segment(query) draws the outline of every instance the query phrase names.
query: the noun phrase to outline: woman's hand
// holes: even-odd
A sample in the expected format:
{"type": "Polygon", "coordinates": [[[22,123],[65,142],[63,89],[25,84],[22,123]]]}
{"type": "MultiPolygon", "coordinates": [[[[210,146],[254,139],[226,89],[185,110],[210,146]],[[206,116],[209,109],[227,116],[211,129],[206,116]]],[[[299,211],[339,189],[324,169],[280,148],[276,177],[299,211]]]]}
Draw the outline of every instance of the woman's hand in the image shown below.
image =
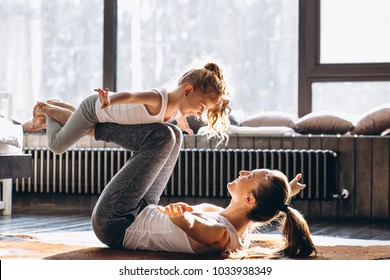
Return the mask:
{"type": "Polygon", "coordinates": [[[172,203],[164,207],[165,206],[158,206],[158,211],[172,218],[173,217],[178,217],[182,216],[185,212],[192,212],[193,210],[192,206],[182,202],[177,202],[179,203],[172,203]]]}
{"type": "Polygon", "coordinates": [[[306,186],[307,185],[297,182],[302,178],[302,174],[300,173],[298,174],[297,174],[295,178],[291,181],[290,182],[289,184],[291,188],[291,196],[294,196],[300,193],[300,191],[304,189],[306,186]]]}
{"type": "Polygon", "coordinates": [[[110,104],[111,103],[109,97],[108,98],[109,91],[107,87],[105,90],[103,90],[99,88],[97,89],[93,89],[99,94],[99,98],[101,105],[101,109],[103,109],[107,108],[110,104]]]}
{"type": "Polygon", "coordinates": [[[203,252],[219,252],[223,251],[228,247],[230,239],[226,226],[218,221],[214,218],[204,217],[191,212],[194,210],[192,206],[182,202],[177,202],[164,207],[160,206],[156,209],[169,217],[173,224],[174,224],[184,231],[189,237],[198,242],[203,244],[202,248],[203,252]]]}

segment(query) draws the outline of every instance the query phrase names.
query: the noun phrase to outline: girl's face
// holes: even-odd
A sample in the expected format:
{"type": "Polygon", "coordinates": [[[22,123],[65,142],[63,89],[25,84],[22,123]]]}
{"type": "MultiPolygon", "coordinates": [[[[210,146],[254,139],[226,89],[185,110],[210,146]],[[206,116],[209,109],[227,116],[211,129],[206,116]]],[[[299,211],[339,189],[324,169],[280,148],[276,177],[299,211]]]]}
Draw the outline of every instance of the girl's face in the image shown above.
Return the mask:
{"type": "Polygon", "coordinates": [[[180,111],[182,115],[186,116],[195,115],[199,117],[201,117],[203,113],[208,111],[210,109],[215,106],[216,102],[211,99],[211,98],[206,96],[201,92],[196,91],[192,90],[186,95],[184,100],[180,107],[180,111]]]}

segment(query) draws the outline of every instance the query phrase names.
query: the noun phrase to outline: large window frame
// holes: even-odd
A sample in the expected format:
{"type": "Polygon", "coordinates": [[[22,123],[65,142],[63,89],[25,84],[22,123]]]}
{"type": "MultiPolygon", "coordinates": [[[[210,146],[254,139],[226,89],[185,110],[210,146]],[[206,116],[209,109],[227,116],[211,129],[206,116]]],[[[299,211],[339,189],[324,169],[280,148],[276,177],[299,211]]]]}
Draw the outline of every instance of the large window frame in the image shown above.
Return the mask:
{"type": "Polygon", "coordinates": [[[304,116],[312,111],[312,84],[315,82],[336,82],[377,81],[390,81],[390,63],[360,63],[338,64],[328,64],[320,63],[320,0],[299,0],[299,45],[298,49],[299,53],[298,70],[298,117],[304,116]]]}
{"type": "MultiPolygon", "coordinates": [[[[301,117],[312,111],[312,84],[316,82],[335,82],[358,81],[390,81],[390,63],[321,64],[320,59],[320,0],[299,0],[299,10],[298,75],[298,116],[301,117]]],[[[116,91],[116,60],[117,38],[117,11],[118,5],[117,0],[104,0],[104,33],[103,74],[103,86],[116,91]]]]}
{"type": "Polygon", "coordinates": [[[103,55],[103,87],[108,88],[113,91],[116,91],[116,81],[117,43],[117,20],[118,22],[117,13],[118,5],[117,0],[104,0],[104,16],[103,55]]]}

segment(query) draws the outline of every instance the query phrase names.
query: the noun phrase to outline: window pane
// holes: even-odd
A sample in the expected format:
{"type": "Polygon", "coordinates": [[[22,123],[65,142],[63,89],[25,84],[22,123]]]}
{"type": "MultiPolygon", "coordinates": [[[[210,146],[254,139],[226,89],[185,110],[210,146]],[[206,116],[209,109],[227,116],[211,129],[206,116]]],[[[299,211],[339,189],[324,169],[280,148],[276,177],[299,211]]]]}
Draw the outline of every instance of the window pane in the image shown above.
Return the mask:
{"type": "Polygon", "coordinates": [[[290,1],[276,0],[272,1],[238,0],[199,0],[195,1],[183,0],[132,0],[118,0],[118,71],[117,80],[118,90],[131,90],[162,86],[181,75],[194,60],[204,55],[218,58],[225,66],[224,71],[235,88],[235,96],[232,102],[232,108],[243,110],[249,114],[266,110],[281,110],[297,113],[298,30],[298,0],[290,1]]]}
{"type": "Polygon", "coordinates": [[[390,1],[386,0],[321,0],[321,20],[320,24],[321,28],[320,42],[320,63],[373,63],[390,62],[390,38],[389,34],[390,26],[390,1]]]}
{"type": "Polygon", "coordinates": [[[333,83],[313,83],[313,111],[330,110],[340,111],[359,115],[380,105],[390,103],[390,82],[337,82],[333,83]]]}
{"type": "Polygon", "coordinates": [[[45,100],[51,98],[61,99],[76,105],[84,98],[93,92],[94,88],[102,85],[103,19],[103,0],[91,0],[87,1],[75,0],[47,1],[35,0],[1,0],[0,5],[0,37],[2,41],[0,48],[0,59],[2,66],[0,70],[1,89],[13,93],[13,107],[14,119],[21,121],[31,118],[32,106],[38,100],[45,100]]]}

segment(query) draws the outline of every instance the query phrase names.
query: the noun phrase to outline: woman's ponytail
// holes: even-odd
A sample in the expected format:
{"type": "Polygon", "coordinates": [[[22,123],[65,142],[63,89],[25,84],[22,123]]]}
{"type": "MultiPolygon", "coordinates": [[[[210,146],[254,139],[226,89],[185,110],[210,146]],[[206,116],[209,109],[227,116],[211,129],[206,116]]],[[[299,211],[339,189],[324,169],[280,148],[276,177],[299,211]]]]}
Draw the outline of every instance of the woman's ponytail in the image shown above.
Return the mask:
{"type": "Polygon", "coordinates": [[[314,252],[316,255],[317,253],[314,243],[313,243],[308,225],[302,214],[295,209],[290,206],[286,207],[285,216],[282,225],[281,231],[284,236],[285,240],[285,245],[276,252],[276,254],[283,256],[294,258],[300,258],[309,256],[314,252]]]}

